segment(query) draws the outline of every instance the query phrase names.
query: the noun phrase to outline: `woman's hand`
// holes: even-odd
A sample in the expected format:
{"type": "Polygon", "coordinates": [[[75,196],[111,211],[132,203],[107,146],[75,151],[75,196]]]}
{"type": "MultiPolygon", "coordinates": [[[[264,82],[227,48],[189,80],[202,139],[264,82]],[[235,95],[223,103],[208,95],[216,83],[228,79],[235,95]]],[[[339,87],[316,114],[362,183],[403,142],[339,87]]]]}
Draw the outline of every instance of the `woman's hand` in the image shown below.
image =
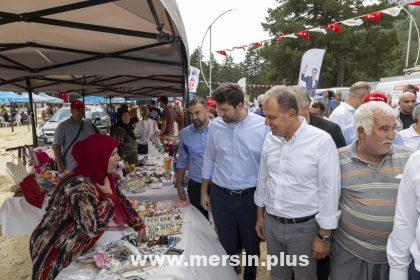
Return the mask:
{"type": "Polygon", "coordinates": [[[147,242],[149,241],[147,236],[145,228],[138,232],[137,245],[138,243],[138,245],[142,243],[147,242]]]}
{"type": "Polygon", "coordinates": [[[104,185],[101,185],[97,184],[98,188],[105,194],[112,194],[112,190],[110,186],[110,183],[108,177],[106,177],[104,181],[104,185]]]}

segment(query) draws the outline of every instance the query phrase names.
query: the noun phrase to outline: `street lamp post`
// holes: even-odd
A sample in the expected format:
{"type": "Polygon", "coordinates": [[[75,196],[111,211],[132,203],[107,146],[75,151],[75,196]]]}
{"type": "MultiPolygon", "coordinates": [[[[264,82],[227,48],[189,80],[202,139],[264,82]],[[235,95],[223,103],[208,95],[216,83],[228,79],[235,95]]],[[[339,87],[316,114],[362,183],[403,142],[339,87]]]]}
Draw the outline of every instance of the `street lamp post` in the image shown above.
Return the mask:
{"type": "Polygon", "coordinates": [[[205,33],[202,40],[200,48],[200,58],[199,62],[200,66],[200,70],[203,77],[203,79],[205,83],[209,89],[209,96],[211,96],[212,91],[211,87],[212,77],[212,63],[211,59],[212,51],[212,27],[215,22],[221,17],[225,14],[231,11],[236,10],[234,9],[228,9],[222,13],[210,24],[205,33]],[[210,32],[210,39],[209,58],[209,84],[206,79],[202,68],[201,57],[201,53],[203,44],[205,39],[208,32],[210,32]]]}

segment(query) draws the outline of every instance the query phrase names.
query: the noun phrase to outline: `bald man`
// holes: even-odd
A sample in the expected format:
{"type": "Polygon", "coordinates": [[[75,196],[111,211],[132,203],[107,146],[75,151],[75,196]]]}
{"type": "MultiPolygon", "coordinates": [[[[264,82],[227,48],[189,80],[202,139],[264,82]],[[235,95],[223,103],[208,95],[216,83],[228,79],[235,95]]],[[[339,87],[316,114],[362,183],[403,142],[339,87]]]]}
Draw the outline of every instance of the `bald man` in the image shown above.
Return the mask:
{"type": "Polygon", "coordinates": [[[397,130],[400,131],[409,128],[414,122],[414,120],[412,116],[412,113],[416,104],[416,96],[414,93],[410,92],[404,92],[404,93],[400,95],[398,104],[400,109],[397,116],[397,130]]]}

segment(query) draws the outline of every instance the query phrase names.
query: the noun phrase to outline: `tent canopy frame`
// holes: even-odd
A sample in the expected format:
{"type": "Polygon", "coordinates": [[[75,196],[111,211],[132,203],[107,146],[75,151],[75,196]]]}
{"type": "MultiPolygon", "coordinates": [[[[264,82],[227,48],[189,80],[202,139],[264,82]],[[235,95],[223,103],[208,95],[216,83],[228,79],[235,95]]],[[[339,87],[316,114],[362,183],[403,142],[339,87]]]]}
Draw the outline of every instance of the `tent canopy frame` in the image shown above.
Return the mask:
{"type": "Polygon", "coordinates": [[[164,21],[160,19],[153,0],[146,0],[156,28],[157,33],[102,25],[52,18],[59,14],[94,7],[101,5],[118,2],[120,0],[86,0],[78,2],[21,13],[15,13],[0,11],[0,27],[10,24],[25,22],[79,30],[92,31],[103,33],[150,39],[152,43],[110,52],[104,52],[88,50],[38,43],[32,41],[20,43],[12,42],[0,43],[0,69],[22,72],[18,77],[8,78],[0,76],[0,88],[11,86],[28,92],[31,114],[34,146],[37,146],[35,123],[35,116],[33,110],[33,92],[48,91],[44,88],[55,86],[68,85],[62,92],[77,92],[83,96],[99,94],[105,91],[108,97],[132,97],[139,96],[152,97],[162,95],[167,92],[178,96],[182,95],[187,102],[188,96],[187,89],[188,67],[188,58],[185,39],[176,34],[173,21],[165,5],[163,5],[165,19],[168,24],[169,32],[164,31],[164,21]],[[182,75],[152,75],[148,76],[140,75],[68,75],[71,79],[57,77],[43,72],[61,69],[66,67],[110,58],[127,61],[144,63],[179,68],[182,75]],[[86,57],[39,67],[30,67],[23,62],[8,56],[6,52],[26,49],[24,48],[35,48],[39,50],[46,50],[57,51],[69,54],[75,54],[86,55],[86,57]],[[177,49],[182,61],[171,61],[130,55],[130,53],[143,51],[165,46],[170,46],[177,49]],[[163,82],[163,85],[144,86],[140,87],[130,86],[130,83],[145,81],[163,82]]]}

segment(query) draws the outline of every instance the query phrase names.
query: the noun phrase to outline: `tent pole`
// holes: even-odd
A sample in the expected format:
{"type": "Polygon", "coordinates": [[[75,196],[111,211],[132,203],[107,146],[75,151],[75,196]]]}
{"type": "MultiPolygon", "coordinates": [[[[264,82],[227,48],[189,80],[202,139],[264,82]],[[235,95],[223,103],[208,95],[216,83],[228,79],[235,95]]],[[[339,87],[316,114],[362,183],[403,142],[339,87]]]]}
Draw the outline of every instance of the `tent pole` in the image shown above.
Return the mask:
{"type": "MultiPolygon", "coordinates": [[[[85,103],[85,90],[82,90],[82,101],[84,105],[85,103]]],[[[86,118],[85,113],[85,107],[83,111],[84,113],[84,118],[86,118]]]]}
{"type": "Polygon", "coordinates": [[[32,95],[33,94],[32,91],[30,79],[26,79],[26,84],[29,98],[31,117],[32,127],[33,145],[34,147],[38,147],[38,145],[36,133],[36,126],[35,122],[36,116],[36,109],[34,113],[33,104],[34,106],[32,95]]]}

